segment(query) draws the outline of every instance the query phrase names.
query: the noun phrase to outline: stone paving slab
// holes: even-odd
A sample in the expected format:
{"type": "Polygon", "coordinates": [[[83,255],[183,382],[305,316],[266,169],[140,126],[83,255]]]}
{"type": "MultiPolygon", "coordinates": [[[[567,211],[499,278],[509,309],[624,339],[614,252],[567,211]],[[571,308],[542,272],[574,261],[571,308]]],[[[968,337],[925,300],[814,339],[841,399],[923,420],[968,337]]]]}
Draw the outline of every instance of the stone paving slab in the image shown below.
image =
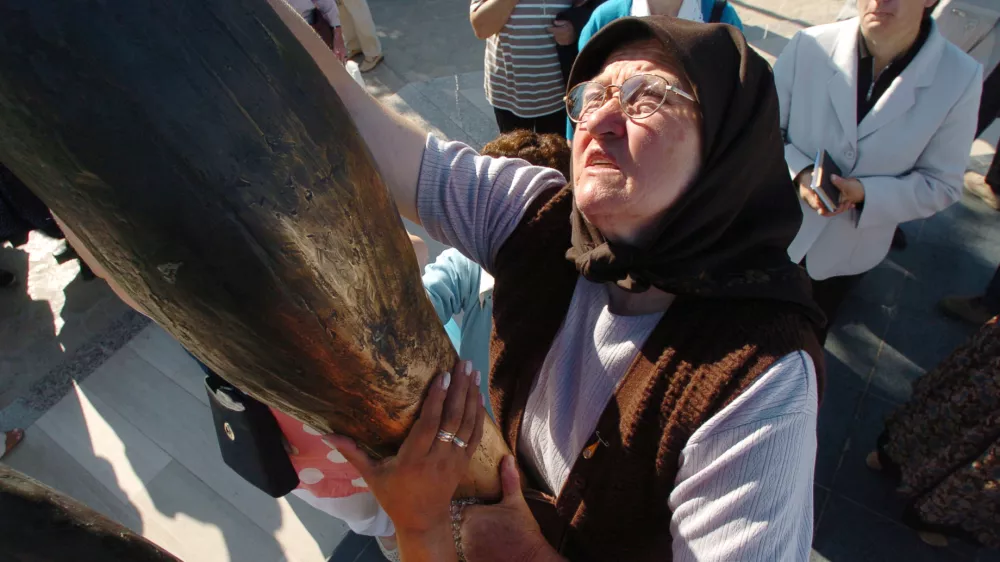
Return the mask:
{"type": "Polygon", "coordinates": [[[135,335],[147,322],[118,299],[103,282],[84,280],[79,273],[79,262],[75,259],[58,259],[54,256],[65,249],[65,243],[33,231],[26,243],[16,247],[0,246],[0,267],[13,272],[17,278],[17,286],[0,290],[0,430],[29,426],[68,392],[73,382],[82,380],[135,335]]]}

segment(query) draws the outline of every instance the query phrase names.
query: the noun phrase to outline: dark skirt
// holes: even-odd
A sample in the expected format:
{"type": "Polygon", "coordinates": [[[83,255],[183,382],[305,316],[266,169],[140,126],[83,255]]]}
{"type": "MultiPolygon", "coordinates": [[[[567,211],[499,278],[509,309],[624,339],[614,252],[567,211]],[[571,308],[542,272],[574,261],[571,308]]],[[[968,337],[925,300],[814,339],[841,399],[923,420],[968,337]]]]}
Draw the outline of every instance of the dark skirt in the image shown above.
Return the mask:
{"type": "Polygon", "coordinates": [[[1000,548],[1000,325],[994,317],[973,337],[936,368],[914,382],[912,399],[890,415],[879,441],[879,455],[884,468],[898,479],[900,493],[911,501],[904,519],[910,526],[972,540],[989,547],[1000,548]]]}

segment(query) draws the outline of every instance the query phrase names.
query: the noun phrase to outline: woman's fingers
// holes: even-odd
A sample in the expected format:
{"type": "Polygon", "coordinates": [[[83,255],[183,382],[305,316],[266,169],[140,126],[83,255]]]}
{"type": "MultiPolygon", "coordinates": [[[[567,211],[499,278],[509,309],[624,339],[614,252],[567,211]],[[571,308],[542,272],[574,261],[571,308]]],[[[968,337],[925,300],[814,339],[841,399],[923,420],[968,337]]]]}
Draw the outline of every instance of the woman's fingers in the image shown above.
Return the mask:
{"type": "Polygon", "coordinates": [[[821,203],[817,195],[810,188],[800,187],[800,195],[807,204],[822,215],[827,211],[821,203]]]}
{"type": "Polygon", "coordinates": [[[456,437],[461,440],[462,443],[469,444],[472,437],[476,422],[476,418],[481,405],[481,394],[480,390],[481,374],[479,371],[474,371],[471,377],[470,383],[466,392],[463,417],[460,427],[456,433],[456,437]]]}
{"type": "MultiPolygon", "coordinates": [[[[444,405],[443,412],[441,416],[439,429],[454,436],[460,430],[464,416],[467,392],[472,380],[472,370],[471,363],[467,361],[461,361],[455,365],[451,384],[444,405]]],[[[436,440],[432,448],[449,447],[454,447],[453,443],[436,440]]]]}
{"type": "Polygon", "coordinates": [[[441,424],[443,404],[454,379],[450,373],[446,372],[438,376],[432,384],[422,406],[421,413],[400,449],[399,455],[403,456],[412,452],[419,455],[425,455],[430,451],[441,424]]]}
{"type": "Polygon", "coordinates": [[[322,441],[328,446],[337,450],[361,475],[367,482],[373,475],[377,468],[378,463],[369,457],[365,451],[361,450],[353,439],[344,436],[332,434],[322,436],[322,441]]]}
{"type": "Polygon", "coordinates": [[[521,496],[522,492],[520,481],[520,476],[516,464],[515,458],[511,455],[506,455],[501,462],[501,474],[500,474],[503,493],[503,502],[508,504],[508,500],[512,500],[516,501],[521,496]]]}

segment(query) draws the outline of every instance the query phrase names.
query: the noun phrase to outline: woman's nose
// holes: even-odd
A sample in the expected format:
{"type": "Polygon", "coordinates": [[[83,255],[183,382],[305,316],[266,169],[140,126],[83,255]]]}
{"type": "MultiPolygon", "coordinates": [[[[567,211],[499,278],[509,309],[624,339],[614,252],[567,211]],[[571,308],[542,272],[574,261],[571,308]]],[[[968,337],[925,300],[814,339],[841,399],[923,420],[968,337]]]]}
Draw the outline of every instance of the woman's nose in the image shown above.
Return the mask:
{"type": "Polygon", "coordinates": [[[592,136],[620,136],[624,135],[625,129],[625,123],[627,119],[622,110],[617,97],[611,96],[605,102],[602,106],[591,112],[586,121],[587,128],[592,136]]]}

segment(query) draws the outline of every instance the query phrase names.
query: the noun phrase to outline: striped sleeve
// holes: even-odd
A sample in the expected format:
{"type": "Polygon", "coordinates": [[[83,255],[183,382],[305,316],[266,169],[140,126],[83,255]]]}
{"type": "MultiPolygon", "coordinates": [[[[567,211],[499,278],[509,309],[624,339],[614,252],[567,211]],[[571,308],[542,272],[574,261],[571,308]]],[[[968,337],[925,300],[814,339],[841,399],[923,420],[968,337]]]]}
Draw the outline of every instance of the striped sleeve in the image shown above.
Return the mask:
{"type": "Polygon", "coordinates": [[[668,502],[672,512],[673,558],[675,562],[715,561],[796,562],[809,560],[813,527],[813,477],[816,449],[817,396],[814,365],[808,355],[798,351],[779,360],[746,392],[697,430],[681,454],[681,468],[668,502]]]}
{"type": "Polygon", "coordinates": [[[567,182],[560,173],[551,169],[532,166],[522,160],[481,156],[468,146],[458,142],[445,142],[428,135],[418,181],[417,196],[417,212],[422,225],[434,239],[454,247],[491,273],[493,262],[499,249],[516,227],[527,209],[539,194],[549,190],[563,187],[567,182]]]}

